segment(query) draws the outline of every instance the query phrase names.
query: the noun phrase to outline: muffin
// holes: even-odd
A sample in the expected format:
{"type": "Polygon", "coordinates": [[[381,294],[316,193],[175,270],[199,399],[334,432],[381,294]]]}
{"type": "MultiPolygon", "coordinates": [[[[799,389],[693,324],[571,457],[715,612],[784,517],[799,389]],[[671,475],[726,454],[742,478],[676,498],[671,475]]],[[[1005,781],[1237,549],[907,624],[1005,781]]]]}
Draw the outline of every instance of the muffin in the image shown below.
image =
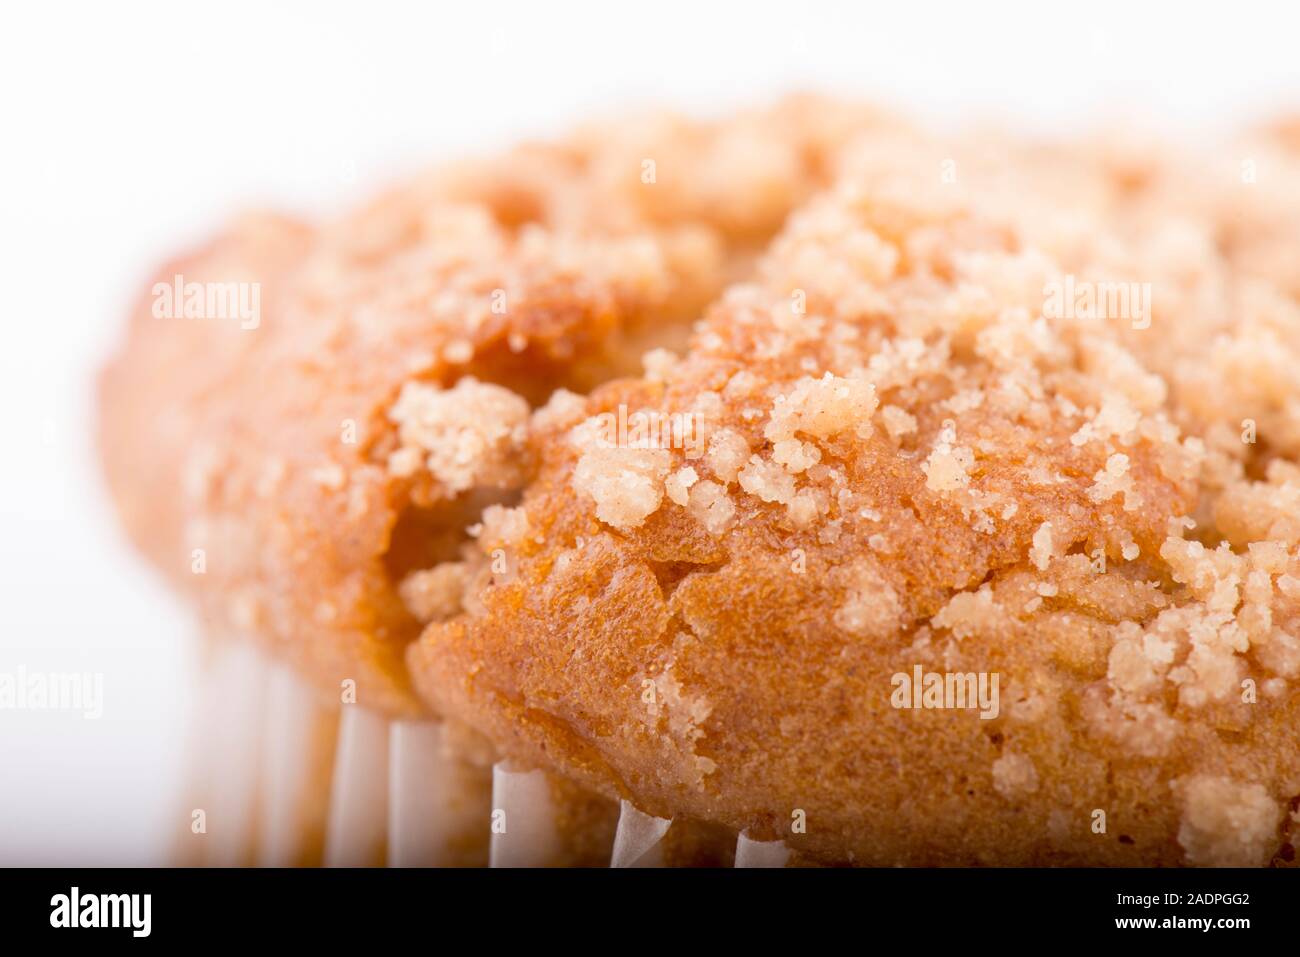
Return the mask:
{"type": "MultiPolygon", "coordinates": [[[[264,744],[239,805],[256,825],[239,859],[454,864],[1258,865],[1289,862],[1300,787],[1300,386],[1295,377],[1300,292],[1290,265],[1300,244],[1300,159],[1276,126],[1204,152],[1119,135],[1037,143],[995,130],[935,135],[868,108],[804,98],[723,121],[632,119],[472,165],[444,167],[325,227],[259,216],[160,277],[259,283],[264,314],[257,328],[156,319],[146,298],[102,387],[108,479],[136,542],[195,599],[220,656],[249,659],[226,688],[269,683],[260,717],[241,719],[264,744]]],[[[254,695],[231,690],[216,707],[243,710],[254,695]]]]}
{"type": "MultiPolygon", "coordinates": [[[[338,723],[340,705],[419,723],[432,717],[411,689],[402,654],[428,616],[459,600],[471,567],[461,559],[485,510],[516,498],[535,467],[526,437],[534,407],[639,368],[640,357],[655,344],[684,344],[691,322],[732,276],[744,272],[792,207],[826,183],[843,130],[887,121],[870,110],[794,99],[765,110],[707,123],[656,113],[629,124],[581,129],[560,142],[524,145],[503,156],[447,165],[394,189],[357,211],[319,226],[269,214],[247,215],[203,250],[162,267],[133,314],[127,340],[101,377],[101,444],[110,487],[131,538],[197,606],[205,631],[216,636],[210,697],[218,702],[211,724],[246,731],[251,740],[220,749],[196,743],[195,753],[230,753],[205,776],[246,782],[234,800],[243,810],[216,814],[242,834],[267,817],[246,795],[267,785],[278,762],[252,743],[269,738],[228,714],[280,709],[285,697],[299,720],[270,722],[289,751],[308,749],[318,721],[338,723]],[[171,290],[228,288],[254,290],[258,316],[208,315],[158,308],[171,290]],[[225,636],[251,639],[261,651],[253,664],[225,636]],[[253,675],[263,657],[293,670],[253,675]],[[291,688],[297,674],[317,696],[291,688]]],[[[491,746],[480,740],[467,750],[477,762],[473,793],[490,791],[491,746]]],[[[217,861],[255,860],[252,838],[229,836],[217,861]]],[[[320,825],[289,860],[320,860],[320,825]]],[[[329,789],[327,762],[305,777],[329,789]]],[[[305,798],[287,795],[289,819],[305,798]]]]}

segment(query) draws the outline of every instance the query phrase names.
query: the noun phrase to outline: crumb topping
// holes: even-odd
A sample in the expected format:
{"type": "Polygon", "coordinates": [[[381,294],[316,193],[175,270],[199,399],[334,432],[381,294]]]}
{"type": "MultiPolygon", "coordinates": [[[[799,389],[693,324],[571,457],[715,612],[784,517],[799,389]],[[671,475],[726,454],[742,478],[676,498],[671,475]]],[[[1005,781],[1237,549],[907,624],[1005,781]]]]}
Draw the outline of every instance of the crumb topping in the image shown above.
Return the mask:
{"type": "Polygon", "coordinates": [[[1275,844],[1281,811],[1262,786],[1219,776],[1199,775],[1179,781],[1176,787],[1181,794],[1183,815],[1177,836],[1186,853],[1188,862],[1194,865],[1216,867],[1242,867],[1263,865],[1275,844]]]}
{"type": "Polygon", "coordinates": [[[530,411],[525,400],[506,389],[465,377],[449,390],[416,382],[407,382],[389,413],[389,419],[398,425],[401,447],[389,457],[389,466],[395,475],[410,476],[412,452],[423,457],[423,466],[453,495],[476,486],[507,487],[520,481],[519,458],[525,442],[530,411]]]}

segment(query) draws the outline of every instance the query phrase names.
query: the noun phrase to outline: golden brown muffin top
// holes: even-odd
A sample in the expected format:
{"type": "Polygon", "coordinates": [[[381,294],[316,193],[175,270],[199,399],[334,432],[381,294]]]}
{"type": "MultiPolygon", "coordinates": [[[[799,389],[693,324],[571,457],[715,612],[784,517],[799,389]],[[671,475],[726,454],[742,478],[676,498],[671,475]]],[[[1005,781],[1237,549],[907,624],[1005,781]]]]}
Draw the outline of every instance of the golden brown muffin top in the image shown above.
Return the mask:
{"type": "Polygon", "coordinates": [[[1000,135],[944,142],[901,131],[866,136],[841,151],[834,187],[797,210],[748,280],[732,285],[706,314],[683,357],[651,353],[643,376],[601,386],[584,403],[563,397],[534,419],[531,443],[542,463],[520,506],[486,516],[466,612],[434,621],[408,655],[417,685],[435,707],[480,727],[510,755],[545,765],[661,816],[688,815],[784,840],[822,860],[880,863],[1266,863],[1284,842],[1291,799],[1300,789],[1297,677],[1300,672],[1300,383],[1294,378],[1300,311],[1278,248],[1298,248],[1273,203],[1294,210],[1300,167],[1272,151],[1273,192],[1256,194],[1236,169],[1097,145],[1025,146],[1000,135]],[[1000,676],[999,714],[895,707],[895,677],[915,669],[1000,676]],[[1097,810],[1113,818],[1104,834],[1094,831],[1097,810]]]}

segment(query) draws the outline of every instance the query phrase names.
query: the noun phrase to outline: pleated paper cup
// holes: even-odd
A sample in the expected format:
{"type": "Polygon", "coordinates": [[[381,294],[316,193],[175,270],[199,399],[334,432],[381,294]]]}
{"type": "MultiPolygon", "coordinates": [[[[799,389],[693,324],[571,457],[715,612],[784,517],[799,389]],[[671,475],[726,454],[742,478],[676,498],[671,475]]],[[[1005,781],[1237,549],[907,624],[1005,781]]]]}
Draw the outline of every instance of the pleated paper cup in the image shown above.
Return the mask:
{"type": "Polygon", "coordinates": [[[178,863],[201,866],[469,867],[688,866],[783,867],[790,861],[790,850],[781,842],[762,842],[712,826],[650,816],[627,801],[612,802],[545,771],[498,760],[476,739],[446,721],[394,719],[359,705],[330,702],[284,664],[271,660],[249,639],[225,636],[208,640],[194,718],[188,791],[191,806],[178,854],[178,863]]]}

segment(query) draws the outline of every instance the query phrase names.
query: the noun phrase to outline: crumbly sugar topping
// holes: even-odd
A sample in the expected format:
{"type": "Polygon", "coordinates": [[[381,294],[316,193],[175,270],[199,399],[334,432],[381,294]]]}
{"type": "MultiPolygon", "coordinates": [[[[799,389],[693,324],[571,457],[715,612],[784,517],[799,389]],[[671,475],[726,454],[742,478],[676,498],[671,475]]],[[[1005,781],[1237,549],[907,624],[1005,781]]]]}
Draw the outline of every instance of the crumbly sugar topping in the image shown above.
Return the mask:
{"type": "Polygon", "coordinates": [[[519,457],[525,441],[530,410],[525,400],[506,389],[465,376],[450,390],[415,382],[406,383],[388,416],[397,425],[402,446],[389,459],[390,469],[398,476],[411,475],[411,455],[422,455],[424,467],[453,495],[476,486],[505,487],[518,482],[519,457]]]}

